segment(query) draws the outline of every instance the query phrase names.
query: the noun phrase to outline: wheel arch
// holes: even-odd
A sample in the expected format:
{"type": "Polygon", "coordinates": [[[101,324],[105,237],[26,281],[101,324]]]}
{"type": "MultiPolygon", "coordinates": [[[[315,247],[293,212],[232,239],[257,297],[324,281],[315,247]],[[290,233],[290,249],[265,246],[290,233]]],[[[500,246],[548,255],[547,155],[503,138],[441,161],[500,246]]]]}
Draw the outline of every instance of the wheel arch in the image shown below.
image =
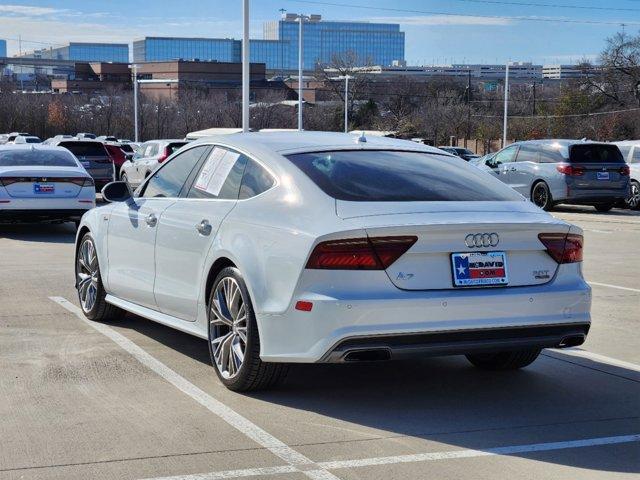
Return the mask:
{"type": "Polygon", "coordinates": [[[205,285],[205,295],[204,302],[208,309],[208,304],[211,292],[212,291],[214,282],[219,273],[225,268],[229,267],[233,267],[237,268],[236,264],[229,258],[225,256],[221,256],[214,261],[210,268],[206,278],[205,285]]]}

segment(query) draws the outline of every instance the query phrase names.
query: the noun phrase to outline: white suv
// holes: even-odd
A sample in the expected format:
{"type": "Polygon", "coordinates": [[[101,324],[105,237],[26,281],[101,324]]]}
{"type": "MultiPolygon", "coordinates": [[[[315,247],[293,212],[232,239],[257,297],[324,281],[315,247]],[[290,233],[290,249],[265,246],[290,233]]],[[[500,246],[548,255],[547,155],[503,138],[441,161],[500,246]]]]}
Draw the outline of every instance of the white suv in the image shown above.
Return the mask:
{"type": "Polygon", "coordinates": [[[120,172],[120,176],[121,180],[126,182],[132,187],[136,188],[145,179],[165,160],[176,151],[189,142],[176,139],[166,139],[164,140],[153,140],[143,143],[135,152],[132,158],[123,163],[120,172]]]}

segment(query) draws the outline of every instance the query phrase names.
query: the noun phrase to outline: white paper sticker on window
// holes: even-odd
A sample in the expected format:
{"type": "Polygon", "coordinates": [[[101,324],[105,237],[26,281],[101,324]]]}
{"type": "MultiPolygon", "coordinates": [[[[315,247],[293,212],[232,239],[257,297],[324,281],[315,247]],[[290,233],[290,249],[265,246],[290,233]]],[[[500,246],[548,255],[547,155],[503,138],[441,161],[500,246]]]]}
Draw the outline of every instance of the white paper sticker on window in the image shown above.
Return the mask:
{"type": "Polygon", "coordinates": [[[194,187],[199,190],[204,191],[215,196],[219,195],[221,189],[224,184],[227,177],[239,156],[239,153],[230,152],[220,148],[216,147],[211,153],[202,170],[194,187]]]}

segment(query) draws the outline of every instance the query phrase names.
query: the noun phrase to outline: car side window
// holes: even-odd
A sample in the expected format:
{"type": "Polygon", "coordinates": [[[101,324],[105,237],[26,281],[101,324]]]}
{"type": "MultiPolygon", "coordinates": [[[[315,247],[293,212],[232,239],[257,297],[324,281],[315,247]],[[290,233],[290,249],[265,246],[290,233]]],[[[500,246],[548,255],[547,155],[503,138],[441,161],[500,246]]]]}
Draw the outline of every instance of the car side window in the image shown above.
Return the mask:
{"type": "Polygon", "coordinates": [[[518,150],[518,146],[510,146],[501,151],[494,156],[492,160],[495,165],[498,165],[506,163],[510,163],[514,161],[518,150]]]}
{"type": "Polygon", "coordinates": [[[159,145],[156,143],[152,143],[154,144],[150,144],[145,156],[148,157],[152,157],[157,155],[159,150],[159,145]]]}
{"type": "Polygon", "coordinates": [[[630,163],[636,164],[640,163],[640,146],[634,146],[633,149],[633,151],[630,163]]]}
{"type": "Polygon", "coordinates": [[[174,198],[178,197],[180,193],[191,173],[198,163],[203,154],[208,150],[208,146],[204,145],[192,148],[174,157],[162,165],[149,179],[139,197],[150,198],[159,197],[170,198],[174,198]]]}
{"type": "Polygon", "coordinates": [[[237,200],[243,175],[248,158],[244,155],[236,151],[216,146],[207,157],[207,159],[203,162],[187,195],[188,198],[197,198],[228,199],[237,200]]]}
{"type": "Polygon", "coordinates": [[[244,172],[240,189],[239,199],[247,199],[258,195],[270,189],[275,184],[275,180],[269,172],[254,160],[248,159],[244,172]]]}
{"type": "Polygon", "coordinates": [[[516,161],[519,162],[532,162],[537,163],[539,156],[538,147],[534,145],[529,145],[523,144],[525,145],[521,145],[518,151],[516,161]]]}
{"type": "Polygon", "coordinates": [[[554,149],[542,147],[540,151],[540,163],[558,163],[564,161],[564,158],[558,149],[554,149]]]}

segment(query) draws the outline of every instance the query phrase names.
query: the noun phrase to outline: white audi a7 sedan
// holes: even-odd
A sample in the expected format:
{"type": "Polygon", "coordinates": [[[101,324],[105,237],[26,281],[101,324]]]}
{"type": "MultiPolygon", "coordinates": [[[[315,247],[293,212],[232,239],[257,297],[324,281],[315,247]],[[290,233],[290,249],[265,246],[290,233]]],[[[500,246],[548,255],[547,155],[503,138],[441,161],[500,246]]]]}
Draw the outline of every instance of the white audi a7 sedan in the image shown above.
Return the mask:
{"type": "Polygon", "coordinates": [[[103,321],[119,317],[126,311],[208,340],[211,360],[222,383],[232,390],[242,391],[270,387],[284,376],[288,363],[375,361],[426,356],[463,354],[477,367],[488,369],[517,369],[532,363],[543,349],[582,345],[590,327],[591,291],[582,274],[582,230],[551,216],[496,179],[464,161],[431,147],[403,140],[322,132],[251,132],[199,139],[178,150],[132,193],[124,182],[112,182],[102,190],[108,204],[92,210],[83,217],[76,240],[76,283],[82,310],[89,319],[103,321]]]}

